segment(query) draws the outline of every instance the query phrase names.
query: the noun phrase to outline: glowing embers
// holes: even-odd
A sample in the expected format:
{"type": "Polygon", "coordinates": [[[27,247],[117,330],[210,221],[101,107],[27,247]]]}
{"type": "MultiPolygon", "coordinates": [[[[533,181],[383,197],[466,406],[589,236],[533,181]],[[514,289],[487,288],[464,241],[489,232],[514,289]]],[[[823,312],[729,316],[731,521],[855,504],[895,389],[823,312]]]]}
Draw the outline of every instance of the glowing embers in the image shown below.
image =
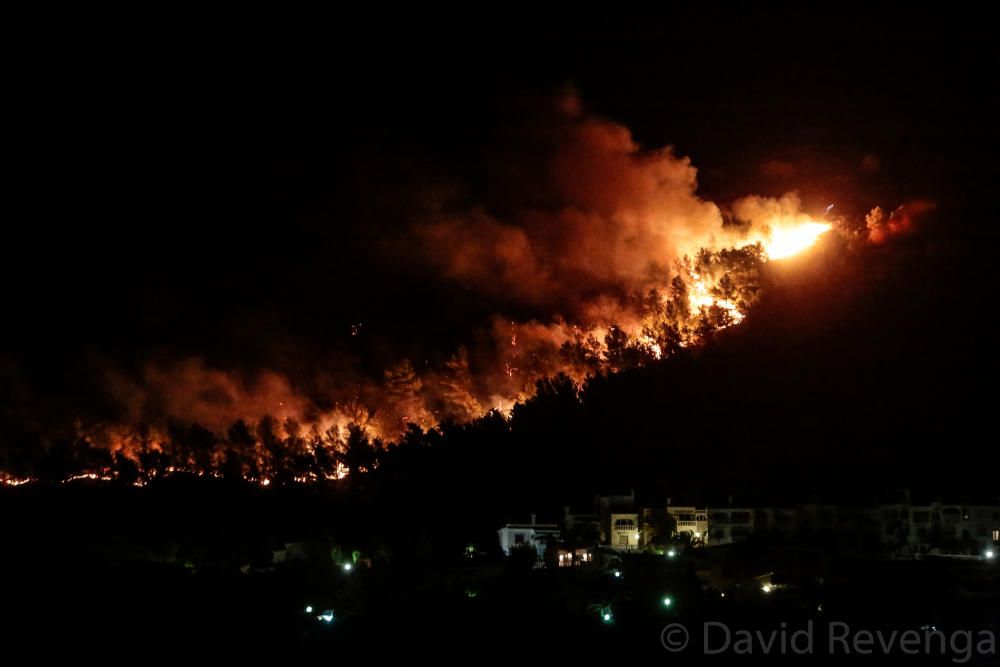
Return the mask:
{"type": "Polygon", "coordinates": [[[6,473],[0,472],[0,485],[14,487],[25,485],[35,481],[34,478],[28,477],[18,477],[10,475],[6,473]]]}
{"type": "Polygon", "coordinates": [[[82,480],[99,481],[114,481],[117,477],[117,473],[107,473],[103,474],[93,473],[83,473],[69,476],[61,482],[64,483],[69,483],[82,480]]]}

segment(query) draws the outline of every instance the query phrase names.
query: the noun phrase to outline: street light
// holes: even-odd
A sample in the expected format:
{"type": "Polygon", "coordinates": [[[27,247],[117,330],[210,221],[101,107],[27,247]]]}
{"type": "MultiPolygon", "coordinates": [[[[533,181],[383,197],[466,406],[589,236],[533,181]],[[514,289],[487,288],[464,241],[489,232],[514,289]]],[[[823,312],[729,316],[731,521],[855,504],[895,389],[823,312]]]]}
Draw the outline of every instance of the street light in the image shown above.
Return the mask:
{"type": "Polygon", "coordinates": [[[343,564],[342,569],[346,572],[351,572],[353,568],[353,564],[348,562],[343,564]]]}
{"type": "Polygon", "coordinates": [[[984,555],[987,560],[991,560],[995,559],[996,555],[994,550],[990,549],[986,551],[984,555]]]}
{"type": "Polygon", "coordinates": [[[667,557],[672,559],[676,557],[677,553],[675,549],[671,549],[667,551],[667,557]]]}
{"type": "Polygon", "coordinates": [[[603,623],[608,624],[613,623],[614,619],[614,615],[610,605],[600,607],[601,618],[603,623]]]}

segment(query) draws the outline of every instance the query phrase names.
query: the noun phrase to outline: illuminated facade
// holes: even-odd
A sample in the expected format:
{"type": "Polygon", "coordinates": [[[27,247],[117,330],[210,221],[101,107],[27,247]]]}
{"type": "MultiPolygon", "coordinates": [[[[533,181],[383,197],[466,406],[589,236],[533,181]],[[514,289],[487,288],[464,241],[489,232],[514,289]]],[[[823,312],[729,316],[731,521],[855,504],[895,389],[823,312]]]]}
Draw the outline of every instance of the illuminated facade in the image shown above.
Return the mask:
{"type": "Polygon", "coordinates": [[[705,544],[708,538],[709,528],[708,512],[707,508],[698,508],[694,506],[676,506],[668,504],[667,513],[674,523],[674,535],[685,536],[694,544],[705,544]]]}
{"type": "Polygon", "coordinates": [[[638,513],[612,513],[610,519],[610,530],[608,544],[611,548],[622,551],[631,551],[639,549],[641,543],[638,518],[638,513]]]}
{"type": "Polygon", "coordinates": [[[639,514],[636,508],[634,490],[630,494],[598,496],[595,503],[600,525],[600,543],[618,551],[634,551],[639,549],[641,545],[641,537],[639,523],[639,514]]]}

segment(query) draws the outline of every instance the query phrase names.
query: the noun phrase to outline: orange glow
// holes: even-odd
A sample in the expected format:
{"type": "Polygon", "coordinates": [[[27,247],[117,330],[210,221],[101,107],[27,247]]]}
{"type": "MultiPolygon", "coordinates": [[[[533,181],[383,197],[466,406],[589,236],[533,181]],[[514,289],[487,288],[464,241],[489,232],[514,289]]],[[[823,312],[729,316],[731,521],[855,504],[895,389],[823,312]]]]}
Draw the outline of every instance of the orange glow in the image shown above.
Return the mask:
{"type": "Polygon", "coordinates": [[[764,246],[768,259],[777,260],[789,257],[797,254],[812,246],[820,236],[832,229],[832,224],[813,221],[789,225],[776,225],[772,227],[770,239],[764,242],[764,246]]]}
{"type": "Polygon", "coordinates": [[[720,299],[713,295],[711,289],[702,278],[695,274],[694,279],[689,296],[689,301],[692,309],[696,311],[702,308],[719,307],[728,313],[731,318],[733,324],[738,324],[744,317],[744,313],[740,311],[736,304],[732,301],[727,299],[720,299]]]}
{"type": "Polygon", "coordinates": [[[35,479],[28,477],[16,477],[0,471],[0,484],[5,486],[16,487],[31,483],[35,479]]]}

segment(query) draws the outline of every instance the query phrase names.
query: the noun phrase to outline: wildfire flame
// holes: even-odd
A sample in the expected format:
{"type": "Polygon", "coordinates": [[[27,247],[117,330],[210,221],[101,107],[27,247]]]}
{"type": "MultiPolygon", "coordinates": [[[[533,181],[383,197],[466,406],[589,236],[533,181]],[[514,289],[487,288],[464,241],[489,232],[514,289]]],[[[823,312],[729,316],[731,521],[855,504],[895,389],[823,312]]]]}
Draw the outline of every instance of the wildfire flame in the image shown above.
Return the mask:
{"type": "Polygon", "coordinates": [[[772,229],[771,238],[764,246],[768,258],[772,260],[780,260],[800,253],[813,245],[819,237],[832,229],[832,225],[828,223],[810,221],[791,226],[777,226],[772,229]]]}

